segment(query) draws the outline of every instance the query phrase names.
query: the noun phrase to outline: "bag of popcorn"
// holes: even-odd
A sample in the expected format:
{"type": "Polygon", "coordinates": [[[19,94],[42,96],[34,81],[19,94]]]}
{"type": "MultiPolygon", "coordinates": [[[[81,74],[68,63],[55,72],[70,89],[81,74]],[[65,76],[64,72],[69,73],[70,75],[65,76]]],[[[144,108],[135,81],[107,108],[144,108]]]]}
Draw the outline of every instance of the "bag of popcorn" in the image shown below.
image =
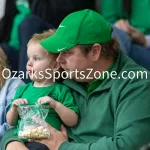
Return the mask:
{"type": "Polygon", "coordinates": [[[49,110],[49,109],[45,107],[42,105],[37,104],[33,105],[22,104],[17,107],[19,114],[19,115],[21,119],[19,126],[18,135],[19,138],[24,139],[37,139],[48,138],[50,137],[50,133],[48,129],[44,126],[40,125],[34,121],[33,120],[34,118],[38,118],[44,122],[49,110]]]}

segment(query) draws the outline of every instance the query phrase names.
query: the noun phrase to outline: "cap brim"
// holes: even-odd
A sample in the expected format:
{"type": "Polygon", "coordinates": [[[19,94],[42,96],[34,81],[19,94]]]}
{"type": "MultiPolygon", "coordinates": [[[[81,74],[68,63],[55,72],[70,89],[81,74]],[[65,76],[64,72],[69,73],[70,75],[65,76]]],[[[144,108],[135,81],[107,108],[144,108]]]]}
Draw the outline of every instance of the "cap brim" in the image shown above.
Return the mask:
{"type": "Polygon", "coordinates": [[[75,46],[75,44],[64,41],[63,39],[55,34],[51,36],[40,42],[40,44],[43,48],[52,53],[58,53],[63,52],[75,46]]]}

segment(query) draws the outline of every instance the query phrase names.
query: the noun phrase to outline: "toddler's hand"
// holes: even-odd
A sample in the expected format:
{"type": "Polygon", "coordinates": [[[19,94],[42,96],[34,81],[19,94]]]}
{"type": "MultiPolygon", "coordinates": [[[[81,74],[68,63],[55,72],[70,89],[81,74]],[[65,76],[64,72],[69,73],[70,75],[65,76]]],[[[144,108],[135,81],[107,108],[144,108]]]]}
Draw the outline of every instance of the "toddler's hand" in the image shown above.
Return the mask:
{"type": "Polygon", "coordinates": [[[48,96],[43,96],[45,97],[42,97],[38,99],[38,103],[42,104],[45,103],[49,103],[51,105],[48,107],[53,108],[55,109],[56,108],[56,104],[59,103],[53,99],[52,98],[48,96]]]}
{"type": "Polygon", "coordinates": [[[14,108],[15,109],[18,105],[23,104],[28,104],[28,103],[27,99],[23,99],[19,98],[20,99],[17,99],[12,102],[12,108],[14,108]]]}

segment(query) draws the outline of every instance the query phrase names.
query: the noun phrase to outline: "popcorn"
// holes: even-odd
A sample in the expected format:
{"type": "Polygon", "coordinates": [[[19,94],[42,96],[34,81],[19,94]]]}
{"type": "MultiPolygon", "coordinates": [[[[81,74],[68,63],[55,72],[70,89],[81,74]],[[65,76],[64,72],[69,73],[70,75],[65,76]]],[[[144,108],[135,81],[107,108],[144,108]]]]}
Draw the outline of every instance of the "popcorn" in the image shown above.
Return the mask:
{"type": "Polygon", "coordinates": [[[50,136],[50,131],[49,133],[48,129],[44,128],[43,126],[40,126],[38,127],[27,128],[23,131],[19,131],[18,136],[20,137],[18,138],[27,139],[34,139],[49,138],[50,136]]]}
{"type": "Polygon", "coordinates": [[[35,118],[39,118],[37,119],[41,120],[41,124],[43,120],[43,124],[44,123],[49,111],[49,108],[45,108],[41,105],[37,104],[26,105],[28,104],[21,104],[23,105],[18,105],[17,109],[19,113],[20,119],[21,119],[20,122],[18,132],[18,138],[25,139],[37,139],[48,138],[50,137],[50,133],[48,129],[49,128],[46,128],[42,125],[41,125],[33,119],[35,118]]]}

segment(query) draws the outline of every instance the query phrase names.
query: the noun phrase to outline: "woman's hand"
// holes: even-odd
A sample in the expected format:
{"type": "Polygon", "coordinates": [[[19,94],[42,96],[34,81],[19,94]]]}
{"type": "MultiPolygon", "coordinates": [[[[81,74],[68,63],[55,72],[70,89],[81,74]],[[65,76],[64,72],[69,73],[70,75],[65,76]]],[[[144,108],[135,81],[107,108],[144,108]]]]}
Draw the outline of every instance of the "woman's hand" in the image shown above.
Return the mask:
{"type": "Polygon", "coordinates": [[[146,44],[146,39],[143,33],[142,33],[137,29],[131,26],[130,27],[130,31],[129,35],[133,42],[137,43],[137,44],[145,46],[146,44]]]}
{"type": "Polygon", "coordinates": [[[140,32],[140,31],[129,24],[128,21],[122,19],[118,21],[115,23],[115,25],[116,27],[126,32],[130,37],[133,42],[137,44],[145,46],[146,44],[146,39],[143,33],[140,32]]]}
{"type": "Polygon", "coordinates": [[[130,30],[130,23],[129,25],[128,21],[121,19],[115,23],[115,27],[116,27],[124,31],[129,34],[130,30]]]}

